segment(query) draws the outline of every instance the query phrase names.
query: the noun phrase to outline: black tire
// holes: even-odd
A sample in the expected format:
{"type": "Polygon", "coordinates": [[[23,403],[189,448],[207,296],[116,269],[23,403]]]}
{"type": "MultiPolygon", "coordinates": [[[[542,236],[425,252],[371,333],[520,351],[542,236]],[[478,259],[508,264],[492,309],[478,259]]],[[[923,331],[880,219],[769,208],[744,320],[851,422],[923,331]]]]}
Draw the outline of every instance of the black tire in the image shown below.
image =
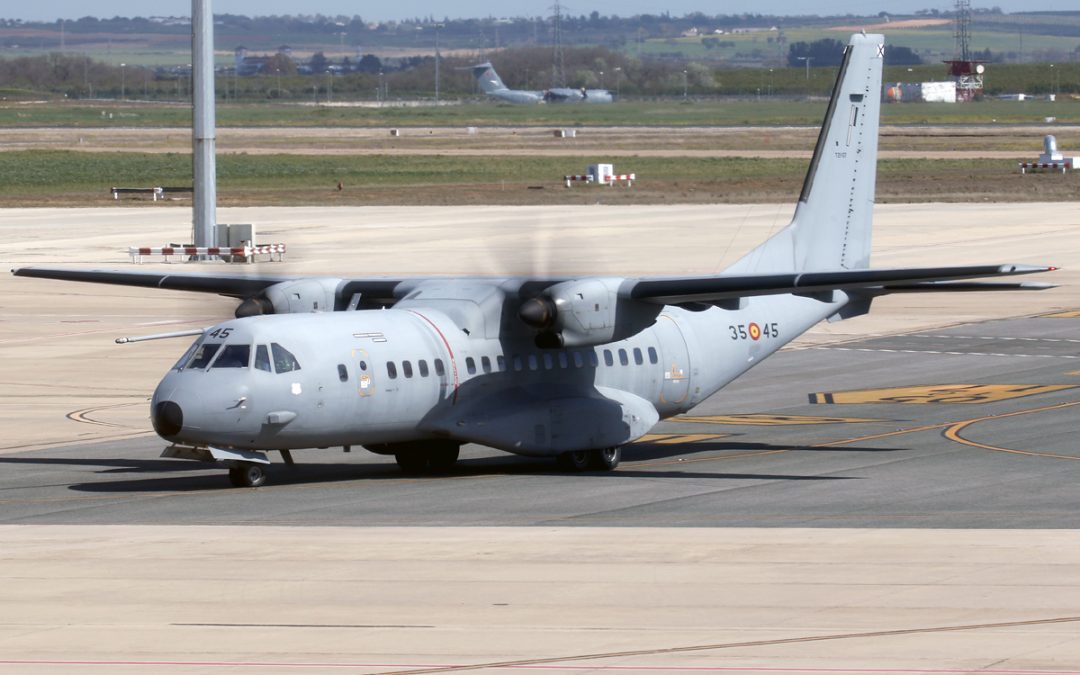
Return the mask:
{"type": "Polygon", "coordinates": [[[621,447],[611,447],[613,448],[597,449],[589,451],[589,467],[595,470],[610,471],[618,467],[621,460],[621,447]]]}
{"type": "Polygon", "coordinates": [[[414,450],[395,452],[395,458],[398,465],[405,474],[412,475],[417,475],[426,472],[429,465],[429,455],[425,452],[414,450]]]}
{"type": "Polygon", "coordinates": [[[589,450],[580,450],[561,453],[557,457],[558,466],[564,470],[579,472],[589,468],[590,454],[589,450]]]}
{"type": "Polygon", "coordinates": [[[235,467],[229,469],[229,479],[231,484],[236,487],[258,488],[265,484],[267,477],[266,470],[261,464],[250,463],[235,467]]]}
{"type": "Polygon", "coordinates": [[[440,473],[450,471],[454,466],[459,458],[460,446],[454,446],[452,447],[442,447],[433,449],[428,452],[428,467],[430,471],[440,473]]]}

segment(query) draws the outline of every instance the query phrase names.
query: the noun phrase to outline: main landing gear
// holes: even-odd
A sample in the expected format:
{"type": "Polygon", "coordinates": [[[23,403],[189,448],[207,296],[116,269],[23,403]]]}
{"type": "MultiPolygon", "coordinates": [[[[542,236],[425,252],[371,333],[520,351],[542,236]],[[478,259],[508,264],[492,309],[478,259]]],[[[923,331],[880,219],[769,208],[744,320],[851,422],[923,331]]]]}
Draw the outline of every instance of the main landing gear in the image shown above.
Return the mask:
{"type": "Polygon", "coordinates": [[[231,484],[235,487],[246,487],[251,488],[260,487],[265,484],[267,477],[265,466],[261,464],[249,463],[240,463],[237,465],[229,468],[229,479],[231,484]]]}
{"type": "Polygon", "coordinates": [[[621,460],[621,447],[574,451],[561,453],[557,457],[558,466],[564,470],[577,472],[589,470],[606,471],[614,470],[619,464],[621,460]]]}

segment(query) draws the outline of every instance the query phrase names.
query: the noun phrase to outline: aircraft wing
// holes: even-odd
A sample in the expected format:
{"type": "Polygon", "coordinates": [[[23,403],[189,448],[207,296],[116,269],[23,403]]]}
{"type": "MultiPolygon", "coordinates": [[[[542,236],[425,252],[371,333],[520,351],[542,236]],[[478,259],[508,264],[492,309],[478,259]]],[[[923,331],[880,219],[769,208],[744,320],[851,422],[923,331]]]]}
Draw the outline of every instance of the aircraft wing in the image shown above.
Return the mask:
{"type": "MultiPolygon", "coordinates": [[[[1003,290],[1039,290],[1053,286],[1039,283],[1017,284],[985,283],[966,281],[971,279],[1003,277],[1053,271],[1055,267],[1009,264],[1002,265],[918,268],[871,269],[771,274],[628,279],[623,283],[620,295],[630,299],[660,304],[712,303],[753,296],[791,293],[809,295],[836,290],[855,290],[864,294],[881,295],[892,293],[1003,290]]],[[[257,274],[243,275],[128,271],[24,267],[11,270],[17,276],[211,293],[242,299],[258,296],[276,284],[319,280],[313,277],[257,274]]],[[[422,278],[345,278],[329,280],[338,299],[347,300],[357,294],[374,303],[392,306],[402,290],[427,281],[422,278]]],[[[521,292],[529,297],[563,279],[530,279],[521,284],[521,292]]]]}
{"type": "MultiPolygon", "coordinates": [[[[213,293],[236,298],[247,298],[258,294],[276,284],[312,278],[307,276],[273,275],[254,274],[244,275],[127,271],[33,267],[24,267],[11,270],[15,276],[119,285],[184,291],[213,293]]],[[[355,293],[381,298],[392,297],[392,291],[404,279],[372,278],[368,279],[345,279],[342,291],[346,298],[355,293]]]]}
{"type": "MultiPolygon", "coordinates": [[[[871,292],[878,295],[896,292],[1006,290],[1002,285],[954,284],[948,283],[971,279],[1010,276],[1052,271],[1055,267],[1008,264],[1001,265],[918,268],[871,269],[752,275],[727,275],[695,277],[638,279],[625,287],[623,293],[632,299],[661,304],[707,303],[760,295],[791,294],[809,295],[834,290],[855,290],[871,292]]],[[[1008,285],[1008,290],[1026,289],[1039,290],[1052,286],[1043,284],[1008,285]]]]}

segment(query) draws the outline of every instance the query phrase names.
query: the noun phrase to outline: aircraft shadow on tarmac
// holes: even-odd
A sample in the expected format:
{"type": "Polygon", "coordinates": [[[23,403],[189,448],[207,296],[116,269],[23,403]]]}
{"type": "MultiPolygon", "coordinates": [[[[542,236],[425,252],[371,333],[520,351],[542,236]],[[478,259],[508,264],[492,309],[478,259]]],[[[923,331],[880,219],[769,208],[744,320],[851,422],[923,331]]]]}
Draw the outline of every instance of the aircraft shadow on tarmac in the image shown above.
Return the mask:
{"type": "MultiPolygon", "coordinates": [[[[373,463],[364,461],[303,463],[303,453],[297,453],[298,464],[290,466],[275,462],[270,468],[267,491],[277,487],[341,483],[353,481],[417,481],[456,478],[535,475],[540,476],[569,476],[591,479],[613,479],[637,477],[662,478],[692,477],[696,479],[781,481],[828,481],[861,479],[857,476],[708,471],[702,461],[693,461],[684,468],[674,464],[660,466],[638,465],[634,463],[667,460],[681,456],[691,460],[701,460],[704,453],[715,453],[718,461],[727,453],[829,452],[895,452],[895,449],[864,447],[821,448],[777,444],[704,441],[690,444],[670,445],[643,443],[624,448],[623,463],[616,471],[584,472],[571,475],[557,469],[554,460],[510,455],[461,460],[448,472],[415,476],[405,475],[391,462],[373,463]]],[[[40,465],[77,468],[101,467],[95,473],[104,479],[71,484],[70,490],[99,493],[182,492],[228,489],[224,467],[166,459],[64,457],[23,457],[0,457],[0,465],[40,465]],[[119,474],[142,474],[139,478],[112,480],[119,474]]]]}

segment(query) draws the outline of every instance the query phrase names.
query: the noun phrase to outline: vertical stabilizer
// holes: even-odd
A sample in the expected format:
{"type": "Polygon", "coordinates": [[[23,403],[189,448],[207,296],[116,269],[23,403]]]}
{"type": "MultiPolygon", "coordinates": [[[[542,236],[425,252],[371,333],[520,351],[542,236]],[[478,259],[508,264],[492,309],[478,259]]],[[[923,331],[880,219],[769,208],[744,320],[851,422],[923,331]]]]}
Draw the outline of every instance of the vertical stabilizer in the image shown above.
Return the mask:
{"type": "Polygon", "coordinates": [[[849,42],[791,224],[737,262],[729,271],[741,273],[851,269],[867,268],[869,264],[876,171],[884,40],[881,34],[854,34],[849,42]]]}
{"type": "Polygon", "coordinates": [[[484,63],[472,66],[472,71],[477,80],[478,84],[483,92],[488,93],[508,89],[505,85],[494,69],[489,61],[484,63]]]}

